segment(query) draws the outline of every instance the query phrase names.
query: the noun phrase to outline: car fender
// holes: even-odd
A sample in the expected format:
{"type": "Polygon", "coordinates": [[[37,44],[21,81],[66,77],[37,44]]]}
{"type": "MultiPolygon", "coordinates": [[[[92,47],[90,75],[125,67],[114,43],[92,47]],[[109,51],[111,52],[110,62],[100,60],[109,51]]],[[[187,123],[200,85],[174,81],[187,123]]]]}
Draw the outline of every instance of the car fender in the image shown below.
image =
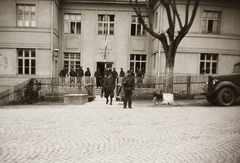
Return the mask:
{"type": "Polygon", "coordinates": [[[223,87],[229,86],[233,88],[234,88],[234,90],[238,93],[236,94],[240,95],[240,88],[236,85],[233,83],[228,81],[224,81],[220,83],[215,86],[214,91],[215,92],[216,92],[222,88],[223,87]]]}

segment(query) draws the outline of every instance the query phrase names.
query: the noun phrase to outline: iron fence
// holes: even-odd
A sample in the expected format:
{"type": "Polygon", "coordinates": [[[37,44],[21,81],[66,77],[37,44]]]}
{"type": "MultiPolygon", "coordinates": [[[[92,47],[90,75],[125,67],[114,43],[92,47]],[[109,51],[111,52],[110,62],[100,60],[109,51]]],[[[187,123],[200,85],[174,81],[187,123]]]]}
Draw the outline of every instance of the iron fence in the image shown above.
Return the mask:
{"type": "MultiPolygon", "coordinates": [[[[194,94],[200,94],[202,90],[208,79],[208,76],[203,75],[199,75],[197,76],[174,76],[173,79],[173,93],[178,94],[189,94],[187,95],[194,94]]],[[[160,76],[158,77],[149,77],[139,78],[135,78],[135,85],[136,89],[147,88],[160,90],[163,89],[164,85],[164,81],[165,77],[164,76],[160,76]]],[[[121,86],[122,78],[119,77],[118,80],[117,86],[117,90],[119,90],[121,86]]]]}

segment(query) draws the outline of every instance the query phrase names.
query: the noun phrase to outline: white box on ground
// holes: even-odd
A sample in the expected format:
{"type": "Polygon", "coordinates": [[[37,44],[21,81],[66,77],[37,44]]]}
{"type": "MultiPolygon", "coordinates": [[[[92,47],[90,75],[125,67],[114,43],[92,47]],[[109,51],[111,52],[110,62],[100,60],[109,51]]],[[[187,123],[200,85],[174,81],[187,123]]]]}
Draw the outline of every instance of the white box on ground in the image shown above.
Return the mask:
{"type": "Polygon", "coordinates": [[[79,105],[83,105],[83,104],[88,102],[88,95],[86,94],[68,94],[64,95],[64,104],[68,104],[79,105]]]}

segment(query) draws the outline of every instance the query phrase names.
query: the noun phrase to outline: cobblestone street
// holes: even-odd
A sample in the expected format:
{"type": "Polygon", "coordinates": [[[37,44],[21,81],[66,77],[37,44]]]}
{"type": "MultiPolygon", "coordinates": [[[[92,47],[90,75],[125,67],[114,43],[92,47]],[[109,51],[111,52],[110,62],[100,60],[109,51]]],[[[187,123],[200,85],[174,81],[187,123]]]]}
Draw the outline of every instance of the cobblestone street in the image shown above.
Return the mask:
{"type": "Polygon", "coordinates": [[[74,162],[85,163],[146,163],[156,163],[160,162],[167,163],[224,163],[240,163],[240,106],[224,107],[194,106],[170,106],[154,105],[149,102],[133,102],[133,109],[123,109],[119,102],[114,101],[112,106],[106,105],[103,99],[96,99],[96,101],[82,105],[39,105],[17,106],[1,106],[0,113],[0,162],[31,163],[59,162],[68,163],[74,162]]]}

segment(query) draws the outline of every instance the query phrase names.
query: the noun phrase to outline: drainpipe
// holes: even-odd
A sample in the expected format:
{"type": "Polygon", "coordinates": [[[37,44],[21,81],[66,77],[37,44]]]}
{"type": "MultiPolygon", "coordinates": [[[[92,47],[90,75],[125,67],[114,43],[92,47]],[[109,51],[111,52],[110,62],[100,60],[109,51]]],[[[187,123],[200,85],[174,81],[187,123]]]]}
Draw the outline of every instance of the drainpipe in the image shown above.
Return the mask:
{"type": "MultiPolygon", "coordinates": [[[[158,53],[158,66],[157,64],[158,72],[158,78],[160,76],[160,72],[161,68],[160,65],[161,59],[160,61],[161,53],[161,49],[162,45],[160,41],[159,40],[159,44],[158,48],[159,46],[158,53]]],[[[162,26],[163,22],[162,24],[163,16],[163,9],[161,5],[160,6],[160,13],[161,15],[160,18],[161,16],[160,23],[159,29],[160,27],[159,31],[163,30],[162,29],[163,24],[162,26]]]]}
{"type": "Polygon", "coordinates": [[[50,21],[51,25],[51,31],[50,38],[50,42],[51,48],[50,46],[51,54],[51,62],[50,66],[51,72],[51,79],[53,76],[53,14],[54,16],[53,9],[53,5],[54,1],[52,1],[51,4],[51,23],[50,21]]]}

